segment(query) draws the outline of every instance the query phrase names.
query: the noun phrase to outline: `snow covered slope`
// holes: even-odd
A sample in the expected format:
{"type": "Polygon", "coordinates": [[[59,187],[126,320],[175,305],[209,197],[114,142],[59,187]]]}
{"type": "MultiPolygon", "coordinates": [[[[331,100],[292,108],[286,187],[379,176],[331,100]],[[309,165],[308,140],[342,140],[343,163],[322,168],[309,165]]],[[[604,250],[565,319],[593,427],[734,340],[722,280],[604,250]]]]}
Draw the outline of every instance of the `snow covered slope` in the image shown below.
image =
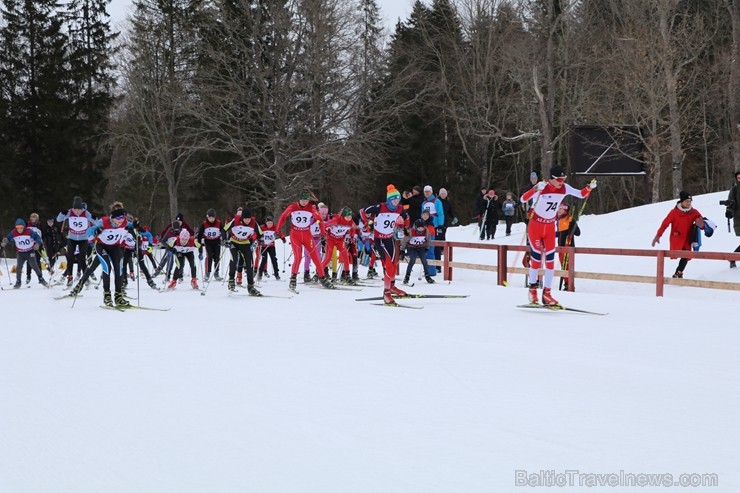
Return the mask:
{"type": "MultiPolygon", "coordinates": [[[[247,492],[457,493],[529,491],[515,485],[515,471],[607,473],[717,473],[720,486],[694,491],[740,492],[740,424],[740,368],[737,293],[667,286],[665,298],[654,297],[654,286],[579,280],[577,293],[555,293],[565,305],[610,313],[603,316],[515,308],[527,299],[522,278],[505,287],[495,286],[495,274],[457,269],[454,283],[416,284],[413,293],[468,293],[470,298],[408,301],[424,310],[392,309],[354,301],[356,297],[380,295],[379,287],[350,293],[305,287],[292,299],[229,297],[222,285],[211,285],[206,297],[182,286],[172,293],[157,293],[142,285],[141,305],[172,308],[167,312],[119,312],[99,309],[103,294],[90,288],[75,304],[51,299],[61,291],[39,288],[0,292],[4,324],[0,328],[0,493],[247,492]]],[[[582,219],[578,246],[646,248],[673,201],[582,219]]],[[[696,197],[694,206],[721,226],[704,244],[703,251],[732,251],[740,240],[727,232],[719,202],[725,193],[696,197]]],[[[583,270],[653,274],[653,260],[586,257],[577,260],[583,270]]],[[[685,277],[740,282],[740,269],[730,270],[724,261],[691,261],[685,277]]],[[[455,259],[493,263],[490,251],[461,252],[455,259]]],[[[287,281],[266,280],[262,292],[287,296],[287,281]]],[[[471,227],[450,229],[450,240],[476,241],[471,227]]],[[[631,491],[621,487],[581,488],[577,485],[560,491],[631,491]]],[[[523,225],[516,225],[511,237],[493,240],[520,244],[523,225]]],[[[645,487],[638,491],[666,491],[665,487],[645,487]]],[[[7,272],[0,281],[8,288],[7,272]]]]}

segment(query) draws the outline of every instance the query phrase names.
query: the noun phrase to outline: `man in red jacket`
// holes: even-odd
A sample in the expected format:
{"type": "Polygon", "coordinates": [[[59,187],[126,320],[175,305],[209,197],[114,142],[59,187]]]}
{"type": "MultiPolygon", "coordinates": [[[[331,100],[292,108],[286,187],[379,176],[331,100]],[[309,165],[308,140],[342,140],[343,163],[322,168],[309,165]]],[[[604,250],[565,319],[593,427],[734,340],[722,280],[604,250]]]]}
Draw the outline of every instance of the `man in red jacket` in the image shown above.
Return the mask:
{"type": "MultiPolygon", "coordinates": [[[[668,214],[661,224],[652,242],[652,247],[660,242],[660,238],[669,225],[671,226],[670,239],[670,250],[683,250],[690,251],[692,240],[692,228],[695,224],[699,229],[704,229],[704,221],[701,213],[692,207],[692,195],[682,190],[679,195],[679,200],[676,205],[668,214]]],[[[674,274],[672,278],[682,278],[686,266],[689,260],[688,258],[681,258],[674,274]]]]}

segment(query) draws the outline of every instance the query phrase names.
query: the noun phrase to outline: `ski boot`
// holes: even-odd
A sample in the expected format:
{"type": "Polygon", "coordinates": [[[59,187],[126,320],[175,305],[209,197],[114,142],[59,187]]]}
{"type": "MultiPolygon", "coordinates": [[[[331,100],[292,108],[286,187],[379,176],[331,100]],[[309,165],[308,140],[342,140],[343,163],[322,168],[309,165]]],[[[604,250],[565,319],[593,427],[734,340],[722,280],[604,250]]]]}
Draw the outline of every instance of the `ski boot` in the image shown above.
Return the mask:
{"type": "Polygon", "coordinates": [[[555,306],[560,305],[558,301],[552,297],[550,288],[544,288],[542,294],[542,303],[545,305],[551,306],[555,306]]]}
{"type": "Polygon", "coordinates": [[[409,285],[410,283],[410,276],[408,275],[406,275],[403,280],[402,283],[405,285],[409,285]]]}
{"type": "Polygon", "coordinates": [[[27,285],[30,284],[31,280],[31,278],[29,277],[26,278],[26,283],[27,285]]]}
{"type": "Polygon", "coordinates": [[[304,272],[304,283],[310,283],[311,281],[311,276],[309,271],[307,270],[305,271],[304,272]]]}
{"type": "Polygon", "coordinates": [[[103,301],[104,305],[110,307],[114,307],[112,297],[110,292],[104,292],[103,301]]]}
{"type": "Polygon", "coordinates": [[[254,285],[255,284],[249,284],[247,287],[247,291],[250,296],[262,296],[261,292],[256,289],[254,285]]]}
{"type": "Polygon", "coordinates": [[[17,280],[13,287],[13,289],[20,289],[21,287],[21,281],[19,280],[17,280]]]}
{"type": "Polygon", "coordinates": [[[173,290],[176,288],[177,284],[177,279],[172,279],[170,283],[168,285],[166,289],[169,290],[173,290]]]}
{"type": "Polygon", "coordinates": [[[78,296],[82,289],[83,285],[84,284],[78,283],[70,292],[70,297],[74,297],[78,296]]]}
{"type": "Polygon", "coordinates": [[[274,276],[275,280],[279,281],[280,279],[280,275],[276,272],[275,271],[274,276]]]}
{"type": "Polygon", "coordinates": [[[258,272],[256,279],[257,282],[261,282],[262,278],[262,272],[258,272]]]}
{"type": "Polygon", "coordinates": [[[351,285],[355,285],[354,281],[350,278],[349,274],[347,271],[343,271],[341,274],[340,278],[340,282],[344,284],[351,285]]]}
{"type": "Polygon", "coordinates": [[[218,282],[222,282],[223,280],[223,278],[218,274],[220,273],[215,273],[214,276],[214,280],[218,282]]]}
{"type": "Polygon", "coordinates": [[[131,306],[130,302],[127,300],[122,292],[116,292],[114,297],[115,301],[117,307],[124,308],[130,308],[131,306]]]}
{"type": "Polygon", "coordinates": [[[297,283],[297,278],[296,274],[292,274],[290,277],[289,282],[289,289],[293,291],[297,290],[296,289],[297,283]]]}
{"type": "Polygon", "coordinates": [[[210,272],[209,274],[205,274],[204,279],[203,278],[204,283],[207,283],[209,281],[210,277],[210,272]]]}
{"type": "Polygon", "coordinates": [[[360,281],[359,280],[359,274],[357,270],[354,270],[352,273],[352,280],[356,282],[360,281]]]}
{"type": "Polygon", "coordinates": [[[193,277],[192,279],[191,277],[191,285],[192,289],[199,290],[199,285],[198,287],[197,279],[193,277]]]}
{"type": "Polygon", "coordinates": [[[318,279],[318,280],[321,284],[321,285],[327,289],[334,289],[334,286],[328,276],[323,276],[318,279]]]}
{"type": "Polygon", "coordinates": [[[240,286],[242,285],[243,276],[242,272],[237,272],[236,277],[236,284],[240,286]]]}
{"type": "Polygon", "coordinates": [[[367,279],[372,279],[377,277],[377,273],[374,267],[370,267],[368,270],[367,275],[367,279]]]}
{"type": "Polygon", "coordinates": [[[95,272],[91,273],[90,278],[92,281],[97,282],[98,280],[94,273],[95,272]]]}
{"type": "MultiPolygon", "coordinates": [[[[332,272],[331,279],[333,283],[336,283],[337,281],[337,272],[332,272]]],[[[344,275],[344,271],[343,274],[341,275],[344,275]]]]}
{"type": "Polygon", "coordinates": [[[147,282],[149,286],[153,289],[158,290],[158,286],[156,284],[153,280],[154,279],[149,278],[147,282]]]}
{"type": "Polygon", "coordinates": [[[737,267],[735,261],[730,261],[729,264],[730,264],[730,268],[733,269],[737,267]]]}
{"type": "Polygon", "coordinates": [[[537,284],[529,284],[528,299],[529,303],[532,304],[538,304],[539,302],[537,290],[538,286],[537,284]]]}
{"type": "Polygon", "coordinates": [[[390,289],[384,289],[383,294],[383,300],[384,304],[389,305],[395,305],[396,303],[395,299],[393,297],[390,289]]]}
{"type": "Polygon", "coordinates": [[[234,279],[229,279],[227,284],[228,286],[228,290],[231,292],[236,292],[236,285],[234,279]]]}
{"type": "Polygon", "coordinates": [[[675,278],[682,279],[683,277],[683,271],[676,270],[672,277],[675,278]]]}
{"type": "Polygon", "coordinates": [[[430,284],[434,284],[435,282],[435,281],[431,276],[427,275],[425,277],[426,282],[430,284]]]}
{"type": "Polygon", "coordinates": [[[73,277],[71,274],[67,276],[66,281],[66,285],[67,287],[71,287],[73,282],[73,277]]]}
{"type": "Polygon", "coordinates": [[[389,290],[392,295],[397,296],[407,296],[407,292],[404,291],[400,289],[395,286],[395,281],[391,282],[390,290],[389,290]]]}

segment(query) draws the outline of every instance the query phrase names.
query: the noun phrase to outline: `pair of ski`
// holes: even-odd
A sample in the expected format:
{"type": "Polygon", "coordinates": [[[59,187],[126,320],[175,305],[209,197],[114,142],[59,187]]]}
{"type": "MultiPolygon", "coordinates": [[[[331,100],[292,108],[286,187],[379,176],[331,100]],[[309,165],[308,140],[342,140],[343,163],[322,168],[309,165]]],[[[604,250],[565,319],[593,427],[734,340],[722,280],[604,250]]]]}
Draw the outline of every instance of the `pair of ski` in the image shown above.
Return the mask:
{"type": "Polygon", "coordinates": [[[290,299],[294,297],[292,296],[273,295],[261,293],[258,295],[253,295],[246,293],[239,293],[235,291],[231,291],[227,294],[231,297],[238,297],[261,298],[271,298],[286,299],[290,299]]]}
{"type": "MultiPolygon", "coordinates": [[[[453,295],[431,294],[407,294],[403,295],[393,296],[395,300],[400,299],[456,299],[469,297],[469,295],[453,295]]],[[[416,309],[422,309],[424,306],[417,306],[401,304],[396,301],[392,304],[380,303],[373,303],[373,305],[382,306],[403,308],[416,309]]],[[[382,301],[384,296],[377,296],[373,297],[355,299],[355,301],[382,301]]]]}
{"type": "Polygon", "coordinates": [[[137,310],[158,311],[165,312],[170,310],[170,308],[164,308],[144,307],[135,305],[131,305],[125,308],[117,306],[101,305],[100,304],[100,308],[118,311],[123,312],[131,310],[137,310]]]}
{"type": "Polygon", "coordinates": [[[528,303],[530,304],[517,305],[518,308],[539,309],[545,309],[551,311],[567,311],[571,312],[587,314],[596,315],[608,315],[608,313],[604,313],[567,307],[559,304],[553,305],[547,305],[536,303],[528,303]]]}

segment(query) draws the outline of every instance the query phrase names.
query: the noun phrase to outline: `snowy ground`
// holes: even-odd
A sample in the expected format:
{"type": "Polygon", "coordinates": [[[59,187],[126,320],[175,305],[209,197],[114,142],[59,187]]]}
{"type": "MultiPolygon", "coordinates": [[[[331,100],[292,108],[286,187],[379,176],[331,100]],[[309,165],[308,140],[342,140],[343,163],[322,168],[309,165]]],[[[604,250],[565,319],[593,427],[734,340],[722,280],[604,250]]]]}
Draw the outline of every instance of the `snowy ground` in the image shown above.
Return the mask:
{"type": "MultiPolygon", "coordinates": [[[[100,309],[102,293],[91,289],[70,309],[70,302],[52,300],[61,290],[24,289],[0,292],[4,321],[0,334],[0,493],[103,492],[282,492],[453,493],[531,491],[514,485],[516,470],[594,473],[708,473],[718,474],[719,487],[672,490],[740,492],[740,423],[740,371],[737,292],[666,286],[665,298],[654,297],[654,285],[578,280],[576,293],[556,293],[565,305],[610,313],[606,316],[517,309],[527,299],[521,274],[507,288],[495,286],[495,274],[457,269],[454,283],[417,284],[413,292],[470,294],[469,299],[416,301],[424,310],[389,309],[352,300],[381,293],[378,288],[333,292],[305,287],[292,299],[229,298],[224,286],[212,285],[206,297],[182,287],[175,292],[159,294],[142,285],[141,305],[173,308],[168,312],[119,312],[100,309]]],[[[578,246],[646,248],[673,201],[601,216],[584,216],[578,246]]],[[[714,237],[705,240],[703,251],[732,251],[740,240],[727,233],[720,193],[695,198],[695,207],[721,225],[714,237]]],[[[586,257],[577,260],[582,270],[654,274],[654,260],[586,257]]],[[[730,270],[724,261],[691,261],[685,277],[740,282],[740,269],[730,270]]],[[[577,483],[559,491],[664,491],[668,488],[582,487],[577,483]]],[[[490,251],[459,252],[455,260],[494,264],[490,251]]],[[[287,282],[267,280],[261,288],[267,294],[287,294],[287,282]]],[[[477,241],[471,228],[450,229],[450,240],[477,241]]],[[[524,227],[516,225],[512,237],[493,240],[519,244],[524,227]]],[[[0,280],[7,289],[7,272],[0,280]]]]}

